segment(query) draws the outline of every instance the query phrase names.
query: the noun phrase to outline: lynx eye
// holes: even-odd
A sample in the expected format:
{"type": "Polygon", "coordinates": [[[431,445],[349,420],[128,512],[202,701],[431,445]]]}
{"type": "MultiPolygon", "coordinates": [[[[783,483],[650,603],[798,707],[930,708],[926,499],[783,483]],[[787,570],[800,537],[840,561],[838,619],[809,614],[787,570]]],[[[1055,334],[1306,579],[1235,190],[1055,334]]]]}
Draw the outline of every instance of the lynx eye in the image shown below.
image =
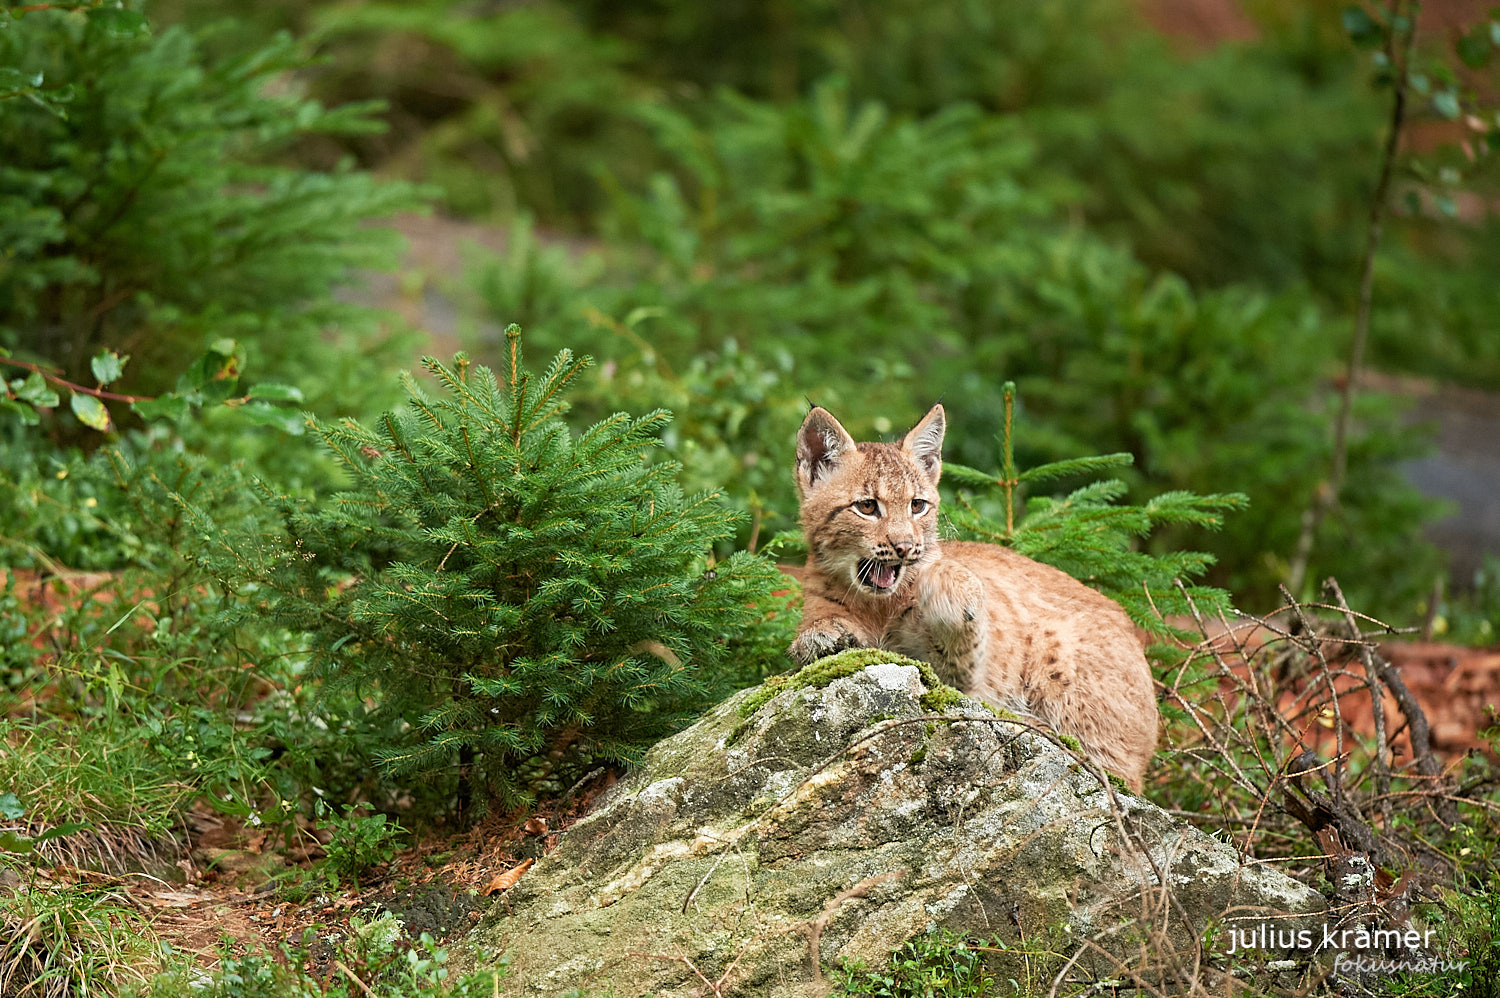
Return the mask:
{"type": "Polygon", "coordinates": [[[921,516],[929,509],[931,505],[928,501],[921,499],[914,499],[911,504],[911,513],[915,516],[921,516]]]}
{"type": "Polygon", "coordinates": [[[860,513],[867,516],[874,516],[878,514],[879,510],[879,506],[877,501],[873,499],[861,499],[852,504],[855,509],[860,513]]]}

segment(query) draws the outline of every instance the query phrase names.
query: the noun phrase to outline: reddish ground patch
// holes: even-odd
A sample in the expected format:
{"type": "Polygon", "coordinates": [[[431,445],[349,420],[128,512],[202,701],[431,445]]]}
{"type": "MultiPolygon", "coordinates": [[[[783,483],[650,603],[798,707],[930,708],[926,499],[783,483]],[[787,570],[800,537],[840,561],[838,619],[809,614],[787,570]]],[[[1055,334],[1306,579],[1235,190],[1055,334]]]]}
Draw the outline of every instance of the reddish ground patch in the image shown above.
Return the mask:
{"type": "MultiPolygon", "coordinates": [[[[1439,642],[1382,642],[1375,649],[1397,671],[1429,721],[1432,752],[1450,765],[1473,751],[1491,751],[1481,732],[1498,722],[1492,713],[1500,704],[1500,648],[1472,648],[1439,642]]],[[[1300,734],[1305,747],[1331,759],[1338,743],[1337,722],[1342,723],[1344,733],[1367,739],[1375,735],[1375,723],[1364,666],[1354,645],[1329,638],[1321,647],[1338,701],[1336,717],[1324,711],[1327,684],[1321,675],[1321,665],[1299,656],[1295,660],[1304,673],[1296,675],[1272,668],[1276,674],[1276,708],[1300,734]]],[[[1235,678],[1221,679],[1218,692],[1232,709],[1249,674],[1245,658],[1275,660],[1270,646],[1289,640],[1252,620],[1230,632],[1217,625],[1212,628],[1214,649],[1235,678]]],[[[1382,706],[1387,737],[1395,766],[1411,761],[1412,748],[1406,720],[1389,691],[1383,691],[1382,706]]],[[[1179,619],[1177,626],[1192,630],[1192,621],[1179,619]]]]}
{"type": "MultiPolygon", "coordinates": [[[[1478,732],[1495,724],[1497,719],[1486,711],[1500,705],[1500,648],[1474,649],[1439,643],[1424,642],[1382,645],[1381,652],[1400,672],[1405,682],[1422,705],[1431,726],[1434,750],[1452,760],[1473,749],[1486,748],[1478,732]]],[[[1393,715],[1393,704],[1386,703],[1388,731],[1401,721],[1393,715]]]]}
{"type": "MultiPolygon", "coordinates": [[[[318,849],[287,849],[276,839],[200,808],[189,818],[192,858],[179,864],[188,881],[182,886],[129,882],[132,896],[154,912],[152,924],[173,947],[194,954],[205,967],[216,963],[219,948],[226,942],[237,951],[266,950],[275,954],[282,943],[299,941],[311,930],[321,937],[347,932],[352,915],[387,909],[402,918],[412,938],[425,931],[444,943],[463,935],[497,897],[486,897],[486,888],[509,871],[555,847],[560,833],[588,812],[597,794],[615,780],[608,772],[565,803],[545,805],[533,811],[492,814],[464,833],[430,830],[386,868],[369,872],[358,888],[332,889],[322,884],[297,892],[295,870],[313,876],[318,849]],[[292,893],[277,889],[269,873],[291,874],[292,893]],[[232,858],[223,869],[214,869],[203,861],[208,856],[232,858]],[[257,855],[270,861],[264,866],[250,861],[257,855]]],[[[311,957],[315,975],[331,975],[337,971],[324,947],[315,947],[311,957]]]]}

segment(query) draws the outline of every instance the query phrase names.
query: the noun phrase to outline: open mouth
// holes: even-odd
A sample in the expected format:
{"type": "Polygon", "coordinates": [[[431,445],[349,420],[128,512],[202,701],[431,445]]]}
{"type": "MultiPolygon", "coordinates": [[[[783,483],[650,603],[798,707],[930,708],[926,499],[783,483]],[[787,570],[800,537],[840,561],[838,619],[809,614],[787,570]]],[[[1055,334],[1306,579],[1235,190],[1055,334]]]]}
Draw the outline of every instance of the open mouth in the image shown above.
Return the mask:
{"type": "Polygon", "coordinates": [[[888,593],[896,586],[903,568],[901,564],[888,564],[869,559],[861,559],[857,567],[857,576],[860,583],[870,591],[880,594],[888,593]]]}

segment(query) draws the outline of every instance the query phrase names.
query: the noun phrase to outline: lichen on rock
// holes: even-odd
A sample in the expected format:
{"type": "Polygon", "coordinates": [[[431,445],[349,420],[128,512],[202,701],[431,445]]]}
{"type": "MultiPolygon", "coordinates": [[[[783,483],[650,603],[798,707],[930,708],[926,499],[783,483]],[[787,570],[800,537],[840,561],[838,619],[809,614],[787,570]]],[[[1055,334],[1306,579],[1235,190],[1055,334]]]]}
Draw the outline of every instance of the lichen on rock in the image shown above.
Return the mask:
{"type": "Polygon", "coordinates": [[[1192,948],[1213,920],[1304,915],[1322,909],[1321,896],[1274,870],[1242,862],[1234,850],[1099,778],[1048,738],[957,693],[932,700],[940,686],[928,667],[876,650],[844,653],[730,699],[684,731],[660,743],[486,917],[462,947],[464,963],[508,959],[507,994],[688,995],[702,991],[699,971],[728,994],[789,996],[820,993],[813,980],[844,960],[879,965],[904,941],[938,927],[992,936],[1021,949],[1047,938],[1062,961],[1084,946],[1076,967],[1110,969],[1108,954],[1138,954],[1147,935],[1155,946],[1192,948]]]}

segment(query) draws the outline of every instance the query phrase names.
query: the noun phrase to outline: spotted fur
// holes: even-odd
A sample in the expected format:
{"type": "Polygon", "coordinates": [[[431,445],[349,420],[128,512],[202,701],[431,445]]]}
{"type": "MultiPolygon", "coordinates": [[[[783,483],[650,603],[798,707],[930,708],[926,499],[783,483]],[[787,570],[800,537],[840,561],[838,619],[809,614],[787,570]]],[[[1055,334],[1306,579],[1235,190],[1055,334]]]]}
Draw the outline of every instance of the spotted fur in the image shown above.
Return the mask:
{"type": "Polygon", "coordinates": [[[796,475],[809,559],[799,574],[804,594],[803,618],[789,654],[803,664],[849,647],[882,647],[930,662],[944,680],[995,705],[1036,716],[1059,733],[1077,738],[1087,756],[1139,792],[1157,739],[1158,715],[1151,675],[1132,624],[1118,604],[1059,571],[997,545],[939,540],[937,533],[944,411],[937,405],[899,443],[856,443],[832,415],[820,407],[811,410],[798,434],[796,475]]]}

